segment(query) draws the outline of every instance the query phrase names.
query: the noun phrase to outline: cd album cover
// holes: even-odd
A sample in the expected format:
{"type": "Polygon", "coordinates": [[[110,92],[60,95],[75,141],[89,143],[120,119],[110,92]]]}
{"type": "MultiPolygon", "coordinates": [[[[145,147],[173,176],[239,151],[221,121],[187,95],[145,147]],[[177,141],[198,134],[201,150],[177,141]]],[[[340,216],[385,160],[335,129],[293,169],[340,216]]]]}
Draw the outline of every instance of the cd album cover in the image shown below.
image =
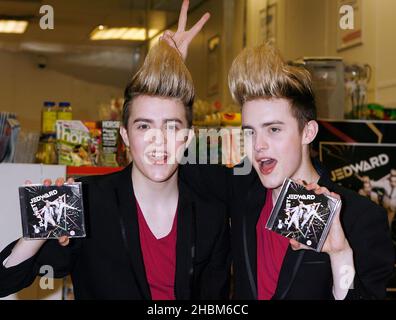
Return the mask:
{"type": "Polygon", "coordinates": [[[33,185],[19,187],[19,191],[23,232],[23,237],[29,239],[55,239],[63,236],[67,236],[71,238],[85,237],[86,233],[85,230],[83,205],[82,196],[82,183],[76,183],[74,184],[65,184],[61,186],[55,186],[33,185]]]}
{"type": "Polygon", "coordinates": [[[280,193],[269,218],[266,225],[266,228],[288,238],[292,238],[314,249],[315,251],[320,252],[326,239],[335,213],[341,201],[333,197],[322,194],[318,195],[299,184],[291,179],[285,179],[280,193]]]}

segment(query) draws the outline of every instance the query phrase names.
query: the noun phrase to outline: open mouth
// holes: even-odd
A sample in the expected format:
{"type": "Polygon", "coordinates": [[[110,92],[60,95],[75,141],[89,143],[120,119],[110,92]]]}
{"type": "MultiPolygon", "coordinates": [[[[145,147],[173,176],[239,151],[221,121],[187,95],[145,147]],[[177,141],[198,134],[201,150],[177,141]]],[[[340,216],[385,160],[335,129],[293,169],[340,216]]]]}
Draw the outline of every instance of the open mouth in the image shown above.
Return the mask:
{"type": "Polygon", "coordinates": [[[168,154],[167,152],[159,151],[155,151],[156,150],[146,153],[146,156],[150,163],[151,164],[155,164],[157,165],[162,164],[166,164],[168,159],[168,154]]]}
{"type": "Polygon", "coordinates": [[[272,158],[263,158],[258,160],[257,159],[259,166],[260,172],[265,175],[267,175],[271,173],[274,169],[278,161],[272,158]]]}

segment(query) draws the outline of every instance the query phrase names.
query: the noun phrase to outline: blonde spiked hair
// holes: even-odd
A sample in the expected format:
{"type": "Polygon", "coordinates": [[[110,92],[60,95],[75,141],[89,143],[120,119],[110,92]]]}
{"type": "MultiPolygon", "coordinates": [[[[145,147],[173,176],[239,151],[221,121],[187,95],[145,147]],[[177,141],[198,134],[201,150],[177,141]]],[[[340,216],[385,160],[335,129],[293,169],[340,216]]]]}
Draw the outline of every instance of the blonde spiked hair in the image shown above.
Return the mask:
{"type": "Polygon", "coordinates": [[[165,41],[161,41],[156,45],[150,49],[142,66],[134,76],[126,88],[124,94],[124,102],[122,120],[123,125],[127,130],[128,126],[130,105],[135,97],[142,95],[176,99],[182,102],[185,107],[187,121],[190,128],[192,121],[192,106],[194,101],[195,93],[194,86],[191,75],[177,50],[168,45],[165,41]]]}
{"type": "Polygon", "coordinates": [[[307,70],[286,64],[279,52],[275,47],[269,44],[264,44],[257,47],[244,49],[235,59],[232,64],[228,77],[229,87],[233,99],[241,106],[246,102],[257,99],[265,99],[284,98],[290,102],[292,112],[298,123],[301,131],[307,122],[316,119],[316,111],[315,102],[310,74],[307,70]]]}

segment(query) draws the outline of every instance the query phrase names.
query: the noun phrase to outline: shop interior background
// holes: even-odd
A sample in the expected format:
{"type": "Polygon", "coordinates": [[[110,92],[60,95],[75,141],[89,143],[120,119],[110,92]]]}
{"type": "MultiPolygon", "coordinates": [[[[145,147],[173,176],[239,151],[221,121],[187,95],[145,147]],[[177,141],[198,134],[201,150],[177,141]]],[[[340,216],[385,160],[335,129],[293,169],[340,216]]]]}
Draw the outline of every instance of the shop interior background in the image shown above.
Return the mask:
{"type": "MultiPolygon", "coordinates": [[[[323,120],[372,122],[381,136],[381,126],[375,122],[396,120],[396,44],[394,40],[396,1],[384,0],[190,0],[189,27],[206,12],[211,12],[211,18],[190,46],[186,63],[193,77],[197,94],[194,110],[194,124],[196,128],[231,128],[240,126],[239,109],[233,102],[228,90],[227,73],[234,58],[243,48],[256,46],[266,41],[274,42],[288,62],[313,68],[316,94],[320,102],[319,117],[323,120]],[[344,15],[340,10],[341,5],[351,5],[354,9],[354,29],[342,30],[340,23],[344,15]],[[349,91],[355,80],[363,86],[360,104],[354,98],[354,93],[349,91]]],[[[0,0],[0,20],[20,20],[29,22],[24,33],[7,33],[0,30],[0,112],[15,113],[19,137],[14,156],[9,166],[16,162],[17,167],[0,167],[0,201],[15,201],[12,187],[22,184],[24,175],[31,174],[39,178],[46,174],[82,175],[87,173],[80,170],[71,172],[67,166],[60,166],[49,173],[49,169],[32,165],[39,163],[37,153],[42,141],[42,114],[44,102],[67,102],[71,106],[73,119],[94,122],[118,119],[125,87],[132,75],[137,71],[150,47],[158,41],[158,37],[166,29],[175,29],[182,0],[0,0]],[[91,40],[94,30],[123,27],[140,28],[140,40],[91,40]],[[48,12],[43,6],[53,8],[53,29],[43,29],[39,24],[48,12]]],[[[20,234],[19,217],[14,215],[19,209],[10,204],[7,213],[0,212],[0,249],[20,234]]],[[[67,285],[57,282],[60,292],[49,295],[35,287],[12,297],[18,299],[37,297],[56,299],[67,298],[67,285]]],[[[0,139],[0,162],[5,156],[7,145],[0,139]]],[[[390,284],[389,297],[396,290],[390,284]]],[[[374,141],[361,141],[356,138],[355,143],[365,143],[374,141]]],[[[342,125],[337,132],[344,130],[351,135],[342,125]]],[[[394,137],[386,143],[396,143],[394,137]]],[[[212,147],[216,149],[219,144],[215,141],[212,147]]],[[[51,159],[47,164],[57,164],[51,159]]]]}

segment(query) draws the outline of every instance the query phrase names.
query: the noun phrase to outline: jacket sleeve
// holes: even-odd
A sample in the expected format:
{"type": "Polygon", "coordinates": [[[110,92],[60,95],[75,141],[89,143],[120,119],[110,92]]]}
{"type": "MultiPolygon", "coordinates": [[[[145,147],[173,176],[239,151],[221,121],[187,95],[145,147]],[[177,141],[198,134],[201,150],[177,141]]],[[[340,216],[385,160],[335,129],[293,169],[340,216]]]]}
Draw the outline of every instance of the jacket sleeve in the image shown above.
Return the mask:
{"type": "Polygon", "coordinates": [[[347,294],[346,299],[384,299],[386,296],[386,287],[393,271],[395,260],[393,244],[391,239],[386,212],[382,207],[371,205],[367,208],[361,208],[362,212],[355,222],[348,240],[354,252],[355,276],[353,286],[347,294]]]}
{"type": "Polygon", "coordinates": [[[200,299],[209,300],[228,300],[230,297],[230,272],[231,266],[230,243],[230,227],[228,218],[224,216],[224,221],[222,221],[222,227],[217,239],[209,261],[203,272],[202,279],[202,285],[200,289],[200,299]]]}
{"type": "Polygon", "coordinates": [[[48,267],[53,268],[53,278],[61,278],[69,274],[76,256],[78,244],[77,241],[71,240],[70,244],[66,247],[60,246],[56,240],[48,240],[41,248],[36,255],[18,265],[6,269],[3,264],[4,260],[10,255],[17,241],[14,242],[7,246],[0,254],[0,298],[17,292],[31,285],[37,276],[52,276],[48,271],[48,267]],[[41,267],[46,266],[46,268],[41,267]]]}

